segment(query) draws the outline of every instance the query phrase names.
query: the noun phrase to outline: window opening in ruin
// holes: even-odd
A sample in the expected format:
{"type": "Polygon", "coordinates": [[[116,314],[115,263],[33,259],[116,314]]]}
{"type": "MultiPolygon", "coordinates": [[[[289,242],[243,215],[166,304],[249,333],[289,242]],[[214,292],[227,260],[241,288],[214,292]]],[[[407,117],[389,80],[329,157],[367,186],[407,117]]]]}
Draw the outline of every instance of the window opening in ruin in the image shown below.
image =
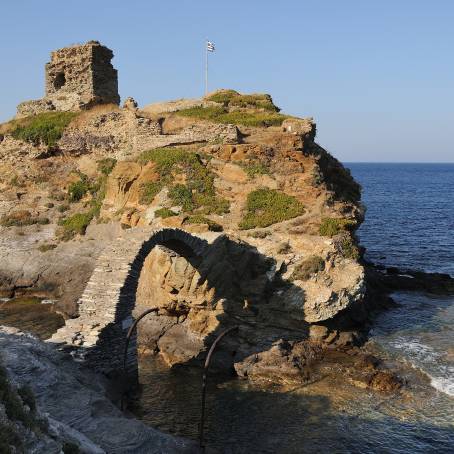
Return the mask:
{"type": "Polygon", "coordinates": [[[66,81],[64,73],[58,73],[55,78],[54,82],[54,86],[57,90],[61,88],[65,85],[66,81]]]}

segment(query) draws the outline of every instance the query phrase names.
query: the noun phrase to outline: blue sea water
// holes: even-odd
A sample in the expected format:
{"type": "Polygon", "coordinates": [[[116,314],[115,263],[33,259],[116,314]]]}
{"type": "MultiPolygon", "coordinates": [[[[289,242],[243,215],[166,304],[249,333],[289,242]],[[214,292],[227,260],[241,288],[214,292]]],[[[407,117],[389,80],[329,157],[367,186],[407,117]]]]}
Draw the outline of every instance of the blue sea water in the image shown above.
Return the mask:
{"type": "Polygon", "coordinates": [[[416,268],[426,271],[448,273],[454,276],[454,164],[412,164],[407,163],[397,164],[375,163],[347,163],[354,177],[363,187],[362,199],[367,208],[366,219],[358,232],[362,243],[367,249],[366,257],[373,262],[403,268],[416,268]]]}

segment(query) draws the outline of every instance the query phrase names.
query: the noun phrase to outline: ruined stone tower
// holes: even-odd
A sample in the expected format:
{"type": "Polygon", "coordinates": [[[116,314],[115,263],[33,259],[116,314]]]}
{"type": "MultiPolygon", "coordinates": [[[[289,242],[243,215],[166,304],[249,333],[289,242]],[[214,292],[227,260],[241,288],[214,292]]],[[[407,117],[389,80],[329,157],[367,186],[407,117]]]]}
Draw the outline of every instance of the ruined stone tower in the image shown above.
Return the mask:
{"type": "Polygon", "coordinates": [[[96,41],[90,41],[85,44],[62,48],[51,53],[51,61],[45,65],[45,97],[39,100],[29,101],[19,104],[17,111],[18,117],[36,114],[40,112],[53,110],[70,111],[85,109],[97,104],[111,103],[119,104],[117,70],[112,66],[111,61],[114,52],[96,41]]]}

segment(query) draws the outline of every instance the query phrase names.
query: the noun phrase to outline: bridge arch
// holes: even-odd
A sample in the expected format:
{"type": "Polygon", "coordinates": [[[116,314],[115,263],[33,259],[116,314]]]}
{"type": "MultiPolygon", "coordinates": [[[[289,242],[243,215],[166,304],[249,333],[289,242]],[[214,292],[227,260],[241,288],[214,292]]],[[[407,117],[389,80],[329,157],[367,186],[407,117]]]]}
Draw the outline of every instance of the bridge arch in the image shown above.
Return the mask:
{"type": "MultiPolygon", "coordinates": [[[[164,245],[172,249],[175,242],[189,248],[194,255],[203,256],[211,243],[223,234],[212,232],[202,234],[193,234],[177,228],[168,228],[157,230],[144,228],[140,229],[132,229],[116,240],[101,253],[97,260],[95,268],[78,303],[79,317],[67,321],[64,327],[58,330],[49,341],[63,343],[74,347],[73,355],[87,364],[91,369],[111,375],[116,373],[123,368],[123,354],[128,330],[133,322],[132,312],[135,306],[137,290],[140,276],[145,260],[156,245],[164,245]]],[[[137,347],[135,336],[129,344],[126,366],[129,375],[137,374],[137,347]]]]}

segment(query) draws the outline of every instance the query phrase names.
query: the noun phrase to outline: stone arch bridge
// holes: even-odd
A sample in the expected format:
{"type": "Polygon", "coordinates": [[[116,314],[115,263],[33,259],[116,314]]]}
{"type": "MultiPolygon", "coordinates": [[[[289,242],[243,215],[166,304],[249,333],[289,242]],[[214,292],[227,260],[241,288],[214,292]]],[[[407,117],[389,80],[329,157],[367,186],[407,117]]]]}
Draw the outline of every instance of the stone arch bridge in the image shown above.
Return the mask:
{"type": "MultiPolygon", "coordinates": [[[[107,374],[120,371],[123,366],[123,355],[127,333],[134,320],[132,314],[136,300],[136,293],[140,275],[145,259],[155,246],[178,242],[197,256],[202,256],[213,242],[223,234],[212,232],[200,234],[192,234],[180,229],[168,228],[157,230],[142,228],[136,228],[128,231],[104,250],[98,258],[94,270],[78,303],[80,317],[67,320],[65,326],[58,330],[49,341],[74,346],[73,355],[93,369],[107,374]]],[[[136,338],[133,337],[128,347],[127,370],[129,374],[137,373],[137,351],[136,338]]]]}

